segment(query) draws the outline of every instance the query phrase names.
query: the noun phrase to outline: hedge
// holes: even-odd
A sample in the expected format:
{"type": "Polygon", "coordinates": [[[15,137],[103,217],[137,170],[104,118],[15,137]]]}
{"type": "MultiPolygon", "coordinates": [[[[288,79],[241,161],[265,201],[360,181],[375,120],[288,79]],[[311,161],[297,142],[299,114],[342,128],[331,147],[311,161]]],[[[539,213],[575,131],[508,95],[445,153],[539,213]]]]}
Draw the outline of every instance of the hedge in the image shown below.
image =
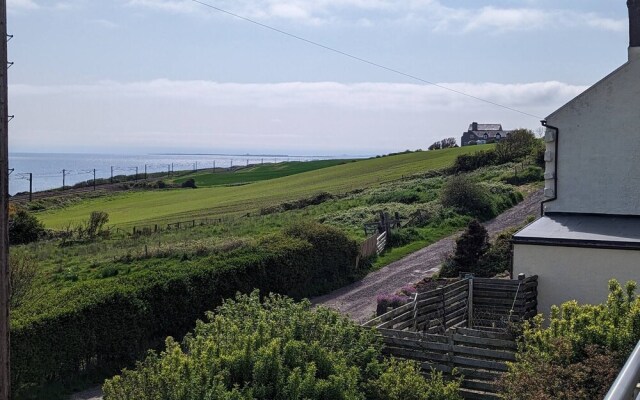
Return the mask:
{"type": "Polygon", "coordinates": [[[237,292],[247,293],[257,288],[263,293],[276,292],[298,298],[322,294],[349,283],[356,274],[355,265],[357,245],[338,230],[318,224],[305,224],[292,227],[279,234],[263,239],[255,246],[195,260],[144,260],[143,272],[101,280],[81,282],[48,298],[45,303],[31,306],[29,310],[19,310],[12,323],[11,338],[12,383],[14,394],[27,396],[31,390],[53,382],[63,383],[80,376],[104,376],[132,364],[151,348],[160,348],[167,336],[181,337],[194,327],[196,320],[237,292]],[[39,306],[39,315],[32,315],[39,306]]]}

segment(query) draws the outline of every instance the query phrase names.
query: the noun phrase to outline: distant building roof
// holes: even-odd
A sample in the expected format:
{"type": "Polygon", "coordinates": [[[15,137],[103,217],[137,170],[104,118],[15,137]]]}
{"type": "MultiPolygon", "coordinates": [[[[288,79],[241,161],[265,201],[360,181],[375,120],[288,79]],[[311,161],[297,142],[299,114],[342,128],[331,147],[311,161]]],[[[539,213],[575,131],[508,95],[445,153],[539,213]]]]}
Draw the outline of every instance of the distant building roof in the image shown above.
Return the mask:
{"type": "Polygon", "coordinates": [[[469,129],[469,131],[502,131],[502,125],[500,124],[470,124],[469,129]]]}

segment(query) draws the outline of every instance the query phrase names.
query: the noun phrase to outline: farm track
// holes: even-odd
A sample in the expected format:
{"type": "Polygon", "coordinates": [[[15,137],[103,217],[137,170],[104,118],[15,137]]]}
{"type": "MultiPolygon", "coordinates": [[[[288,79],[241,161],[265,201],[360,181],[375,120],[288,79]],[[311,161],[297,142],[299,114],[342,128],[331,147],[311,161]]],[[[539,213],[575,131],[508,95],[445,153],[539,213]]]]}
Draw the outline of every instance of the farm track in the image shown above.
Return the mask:
{"type": "MultiPolygon", "coordinates": [[[[377,294],[394,293],[404,286],[415,283],[438,272],[441,262],[446,255],[454,251],[457,234],[443,239],[411,254],[402,259],[392,263],[385,267],[368,275],[359,281],[326,295],[312,299],[313,305],[320,305],[335,309],[358,323],[362,323],[372,318],[375,314],[377,294]]],[[[519,204],[484,224],[492,237],[503,230],[523,224],[530,215],[538,216],[540,204],[543,198],[542,190],[536,190],[530,194],[519,204]]]]}

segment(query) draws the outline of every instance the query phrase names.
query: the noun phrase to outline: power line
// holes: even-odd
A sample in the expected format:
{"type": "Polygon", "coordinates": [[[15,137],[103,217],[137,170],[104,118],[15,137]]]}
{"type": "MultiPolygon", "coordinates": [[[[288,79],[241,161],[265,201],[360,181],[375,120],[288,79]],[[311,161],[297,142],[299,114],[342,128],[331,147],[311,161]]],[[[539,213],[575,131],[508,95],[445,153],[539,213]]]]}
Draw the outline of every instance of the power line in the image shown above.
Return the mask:
{"type": "Polygon", "coordinates": [[[423,83],[427,84],[479,101],[514,112],[538,119],[544,119],[542,117],[482,98],[445,86],[396,69],[382,65],[373,61],[362,58],[346,52],[305,38],[274,27],[240,15],[232,12],[212,5],[199,0],[190,0],[193,2],[231,16],[295,39],[299,40],[306,43],[344,56],[376,67],[423,83]]]}

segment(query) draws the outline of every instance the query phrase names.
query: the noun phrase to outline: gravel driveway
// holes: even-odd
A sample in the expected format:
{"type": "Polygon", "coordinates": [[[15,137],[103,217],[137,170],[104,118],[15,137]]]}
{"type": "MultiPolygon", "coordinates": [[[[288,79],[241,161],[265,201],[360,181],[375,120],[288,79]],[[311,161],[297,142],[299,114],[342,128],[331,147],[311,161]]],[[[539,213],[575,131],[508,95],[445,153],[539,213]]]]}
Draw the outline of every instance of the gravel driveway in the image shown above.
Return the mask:
{"type": "MultiPolygon", "coordinates": [[[[438,271],[443,257],[454,250],[456,235],[452,235],[409,255],[404,258],[368,275],[363,279],[348,286],[337,290],[329,294],[312,299],[312,303],[316,305],[322,305],[339,311],[359,323],[365,322],[373,317],[376,309],[376,295],[384,293],[393,293],[405,285],[415,283],[426,277],[430,276],[438,271]]],[[[528,195],[521,203],[503,213],[494,219],[484,224],[491,236],[511,227],[517,226],[525,222],[530,215],[538,216],[543,195],[542,190],[536,190],[528,195]]]]}

